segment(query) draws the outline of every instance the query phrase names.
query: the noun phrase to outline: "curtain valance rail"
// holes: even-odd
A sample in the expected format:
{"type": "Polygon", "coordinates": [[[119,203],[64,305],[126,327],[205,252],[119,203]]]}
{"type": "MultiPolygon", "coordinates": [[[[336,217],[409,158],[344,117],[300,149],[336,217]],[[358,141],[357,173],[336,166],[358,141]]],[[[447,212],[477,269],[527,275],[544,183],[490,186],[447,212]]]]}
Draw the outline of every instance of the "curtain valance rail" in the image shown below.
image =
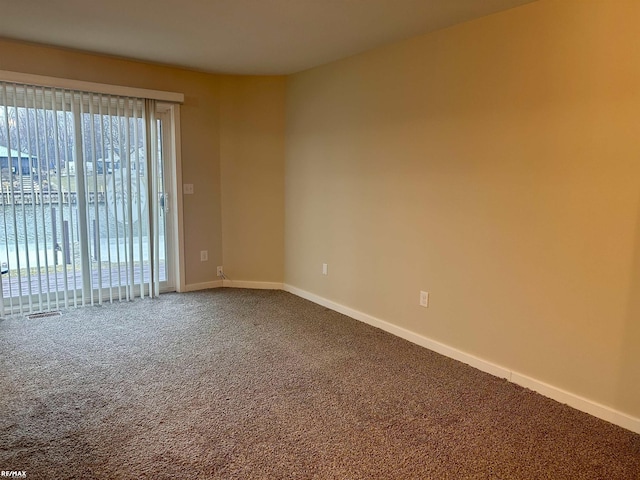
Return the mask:
{"type": "Polygon", "coordinates": [[[115,85],[90,82],[54,77],[0,70],[0,81],[22,84],[64,89],[93,93],[149,99],[163,102],[184,104],[184,94],[182,93],[115,85]]]}

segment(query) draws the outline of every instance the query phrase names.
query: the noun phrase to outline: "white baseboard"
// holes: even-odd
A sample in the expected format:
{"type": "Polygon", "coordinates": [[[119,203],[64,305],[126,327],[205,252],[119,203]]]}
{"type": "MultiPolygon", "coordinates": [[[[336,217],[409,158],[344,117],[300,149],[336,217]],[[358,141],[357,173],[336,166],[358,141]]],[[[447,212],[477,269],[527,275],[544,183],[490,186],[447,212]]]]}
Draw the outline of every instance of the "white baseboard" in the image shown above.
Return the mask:
{"type": "Polygon", "coordinates": [[[611,408],[506,368],[411,331],[388,322],[290,285],[285,284],[281,287],[286,291],[357,320],[361,321],[433,351],[462,362],[480,370],[500,378],[504,378],[519,385],[537,392],[542,395],[629,430],[640,434],[640,419],[628,415],[611,408]]]}
{"type": "Polygon", "coordinates": [[[215,281],[206,282],[191,284],[186,284],[183,291],[185,292],[189,292],[214,288],[218,288],[223,286],[222,280],[217,280],[215,281]]]}
{"type": "Polygon", "coordinates": [[[231,288],[261,289],[276,290],[283,290],[283,283],[277,282],[244,281],[240,281],[224,279],[225,280],[218,280],[193,284],[189,284],[185,285],[184,292],[189,292],[208,289],[224,287],[231,288]]]}
{"type": "Polygon", "coordinates": [[[604,420],[634,432],[640,434],[640,419],[628,415],[624,413],[575,394],[522,374],[516,372],[512,372],[510,381],[547,397],[604,420]]]}
{"type": "Polygon", "coordinates": [[[378,328],[416,344],[446,356],[463,362],[480,370],[501,378],[509,379],[510,374],[509,370],[449,346],[423,336],[375,317],[334,302],[306,291],[284,284],[284,290],[340,313],[378,328]]]}
{"type": "Polygon", "coordinates": [[[222,286],[232,288],[260,289],[275,290],[283,290],[283,283],[277,282],[270,282],[248,281],[230,280],[226,279],[222,281],[222,286]]]}

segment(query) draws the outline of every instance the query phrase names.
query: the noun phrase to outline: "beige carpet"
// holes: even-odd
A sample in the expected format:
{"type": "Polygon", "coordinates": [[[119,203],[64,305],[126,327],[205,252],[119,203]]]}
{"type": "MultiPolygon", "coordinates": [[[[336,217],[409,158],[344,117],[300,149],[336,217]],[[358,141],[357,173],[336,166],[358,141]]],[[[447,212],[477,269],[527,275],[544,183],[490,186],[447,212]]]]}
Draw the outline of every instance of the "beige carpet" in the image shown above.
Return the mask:
{"type": "Polygon", "coordinates": [[[0,321],[0,470],[25,470],[29,479],[564,479],[640,480],[640,436],[296,297],[284,292],[223,289],[186,294],[170,294],[157,299],[67,311],[60,317],[39,319],[11,318],[0,321]]]}

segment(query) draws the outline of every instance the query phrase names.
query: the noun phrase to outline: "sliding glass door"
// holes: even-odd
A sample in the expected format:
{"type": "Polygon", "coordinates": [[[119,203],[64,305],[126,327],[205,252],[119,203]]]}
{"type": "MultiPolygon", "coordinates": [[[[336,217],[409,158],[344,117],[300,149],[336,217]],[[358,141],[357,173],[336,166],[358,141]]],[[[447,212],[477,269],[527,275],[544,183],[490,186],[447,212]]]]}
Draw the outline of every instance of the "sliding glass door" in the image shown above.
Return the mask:
{"type": "Polygon", "coordinates": [[[169,162],[174,158],[167,137],[169,117],[166,109],[149,100],[6,83],[0,83],[0,157],[1,181],[0,206],[0,249],[2,300],[0,307],[3,313],[40,311],[156,295],[173,287],[172,222],[167,211],[173,183],[169,162]]]}
{"type": "Polygon", "coordinates": [[[171,135],[174,130],[171,114],[171,105],[156,105],[157,157],[157,205],[158,210],[157,214],[158,242],[156,253],[158,261],[158,272],[161,291],[172,291],[176,289],[176,281],[174,260],[176,257],[174,239],[177,228],[175,212],[171,211],[170,205],[174,204],[175,166],[174,158],[175,150],[171,135]]]}

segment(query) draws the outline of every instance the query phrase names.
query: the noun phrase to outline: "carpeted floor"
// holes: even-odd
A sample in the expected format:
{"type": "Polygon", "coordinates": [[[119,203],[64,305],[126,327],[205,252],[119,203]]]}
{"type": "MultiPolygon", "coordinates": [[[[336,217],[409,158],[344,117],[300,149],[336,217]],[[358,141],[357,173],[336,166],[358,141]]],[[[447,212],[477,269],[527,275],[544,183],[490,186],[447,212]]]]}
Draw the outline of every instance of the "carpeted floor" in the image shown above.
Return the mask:
{"type": "Polygon", "coordinates": [[[25,470],[29,479],[582,479],[640,479],[640,436],[284,292],[221,289],[187,294],[169,294],[156,299],[66,311],[63,316],[33,320],[18,317],[0,321],[0,470],[25,470]]]}

